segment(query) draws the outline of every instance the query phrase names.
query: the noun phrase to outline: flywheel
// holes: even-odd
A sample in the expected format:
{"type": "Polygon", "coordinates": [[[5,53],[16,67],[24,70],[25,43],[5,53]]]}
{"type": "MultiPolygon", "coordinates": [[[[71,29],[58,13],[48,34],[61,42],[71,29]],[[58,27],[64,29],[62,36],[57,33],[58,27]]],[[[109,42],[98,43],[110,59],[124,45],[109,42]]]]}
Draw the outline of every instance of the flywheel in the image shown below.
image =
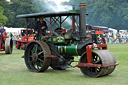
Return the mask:
{"type": "Polygon", "coordinates": [[[49,65],[50,65],[51,59],[50,58],[46,58],[51,55],[51,52],[48,45],[44,42],[40,41],[32,41],[34,42],[30,42],[27,46],[25,50],[25,56],[24,54],[25,63],[28,69],[33,72],[43,72],[48,69],[49,65]]]}

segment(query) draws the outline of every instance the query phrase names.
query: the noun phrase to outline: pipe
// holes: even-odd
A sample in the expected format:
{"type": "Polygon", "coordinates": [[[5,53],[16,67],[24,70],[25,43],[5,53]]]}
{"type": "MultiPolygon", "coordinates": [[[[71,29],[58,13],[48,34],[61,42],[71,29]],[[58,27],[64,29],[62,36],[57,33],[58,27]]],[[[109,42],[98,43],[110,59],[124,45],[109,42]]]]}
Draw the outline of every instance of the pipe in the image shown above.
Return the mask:
{"type": "Polygon", "coordinates": [[[75,10],[75,5],[72,5],[72,10],[75,10]]]}
{"type": "Polygon", "coordinates": [[[83,42],[85,42],[86,36],[86,4],[84,3],[82,3],[79,5],[80,9],[80,24],[81,30],[79,31],[81,31],[80,35],[82,43],[83,42]]]}

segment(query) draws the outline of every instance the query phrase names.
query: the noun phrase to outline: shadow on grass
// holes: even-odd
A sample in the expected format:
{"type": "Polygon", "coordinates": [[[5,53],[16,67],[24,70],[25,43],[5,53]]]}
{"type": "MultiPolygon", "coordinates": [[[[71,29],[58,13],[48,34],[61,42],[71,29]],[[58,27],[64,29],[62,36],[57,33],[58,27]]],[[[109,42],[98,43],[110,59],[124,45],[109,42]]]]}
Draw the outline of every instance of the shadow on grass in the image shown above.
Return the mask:
{"type": "Polygon", "coordinates": [[[0,53],[0,57],[2,55],[9,55],[5,53],[0,53]]]}
{"type": "Polygon", "coordinates": [[[99,79],[101,78],[105,79],[106,77],[106,79],[115,77],[115,76],[111,74],[109,75],[104,76],[96,78],[86,76],[79,72],[77,72],[72,69],[70,70],[71,69],[61,70],[48,69],[48,70],[44,72],[50,74],[55,75],[53,74],[57,75],[55,74],[61,74],[59,75],[67,73],[68,74],[78,78],[82,78],[93,79],[91,78],[95,79],[99,79]]]}
{"type": "Polygon", "coordinates": [[[37,77],[39,75],[43,76],[48,75],[46,76],[51,76],[51,75],[55,77],[58,76],[62,76],[66,75],[64,76],[77,77],[79,79],[91,79],[92,80],[97,79],[95,80],[104,79],[108,79],[115,78],[115,76],[116,75],[112,74],[109,75],[96,78],[88,77],[84,75],[80,72],[77,72],[72,69],[60,70],[55,70],[51,68],[48,69],[44,72],[33,72],[29,71],[26,67],[26,69],[22,69],[21,73],[22,72],[24,72],[26,75],[26,73],[30,75],[34,74],[35,76],[37,73],[37,77]],[[68,75],[67,76],[67,74],[68,74],[68,75]]]}
{"type": "Polygon", "coordinates": [[[1,54],[0,52],[0,56],[5,56],[10,55],[12,54],[7,54],[3,52],[1,54]]]}
{"type": "Polygon", "coordinates": [[[77,75],[77,77],[84,78],[89,78],[94,79],[98,79],[102,78],[102,79],[106,78],[106,79],[110,78],[114,78],[116,76],[112,75],[112,74],[99,77],[95,78],[94,77],[90,77],[86,76],[81,73],[81,75],[77,75]]]}
{"type": "Polygon", "coordinates": [[[71,71],[72,70],[67,69],[63,70],[55,70],[51,68],[48,69],[44,72],[47,73],[66,73],[67,71],[67,73],[71,71]]]}

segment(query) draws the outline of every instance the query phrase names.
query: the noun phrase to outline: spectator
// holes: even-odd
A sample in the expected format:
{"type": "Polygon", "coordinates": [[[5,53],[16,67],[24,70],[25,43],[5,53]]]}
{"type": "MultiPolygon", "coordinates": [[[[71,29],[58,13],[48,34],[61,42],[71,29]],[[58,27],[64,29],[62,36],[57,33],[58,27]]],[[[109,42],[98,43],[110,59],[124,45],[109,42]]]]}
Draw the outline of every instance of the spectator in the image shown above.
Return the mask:
{"type": "Polygon", "coordinates": [[[126,35],[126,41],[128,44],[128,32],[126,35]]]}
{"type": "Polygon", "coordinates": [[[109,43],[112,44],[113,42],[113,33],[111,32],[109,32],[109,43]]]}

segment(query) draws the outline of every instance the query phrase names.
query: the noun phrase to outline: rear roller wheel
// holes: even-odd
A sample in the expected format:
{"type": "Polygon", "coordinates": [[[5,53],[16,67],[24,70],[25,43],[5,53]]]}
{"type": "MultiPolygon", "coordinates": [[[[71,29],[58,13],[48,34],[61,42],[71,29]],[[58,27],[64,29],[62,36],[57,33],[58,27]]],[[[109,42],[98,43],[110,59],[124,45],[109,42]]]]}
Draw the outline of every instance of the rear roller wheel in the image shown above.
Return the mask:
{"type": "Polygon", "coordinates": [[[51,60],[50,58],[46,58],[51,55],[51,52],[48,46],[45,42],[38,41],[34,41],[30,43],[29,43],[26,48],[25,50],[25,54],[24,59],[25,59],[25,63],[28,69],[33,72],[44,72],[49,67],[51,60]]]}
{"type": "MultiPolygon", "coordinates": [[[[108,65],[117,63],[116,62],[116,61],[113,54],[107,50],[96,50],[92,52],[92,63],[95,64],[108,65]]],[[[98,77],[107,75],[113,72],[116,66],[113,66],[105,68],[103,67],[81,67],[80,69],[82,73],[86,76],[91,77],[98,77]]],[[[85,55],[81,57],[80,62],[85,63],[87,63],[87,58],[86,53],[85,55]]]]}
{"type": "Polygon", "coordinates": [[[13,50],[13,42],[11,38],[6,38],[5,43],[5,53],[7,54],[11,54],[13,50]]]}

